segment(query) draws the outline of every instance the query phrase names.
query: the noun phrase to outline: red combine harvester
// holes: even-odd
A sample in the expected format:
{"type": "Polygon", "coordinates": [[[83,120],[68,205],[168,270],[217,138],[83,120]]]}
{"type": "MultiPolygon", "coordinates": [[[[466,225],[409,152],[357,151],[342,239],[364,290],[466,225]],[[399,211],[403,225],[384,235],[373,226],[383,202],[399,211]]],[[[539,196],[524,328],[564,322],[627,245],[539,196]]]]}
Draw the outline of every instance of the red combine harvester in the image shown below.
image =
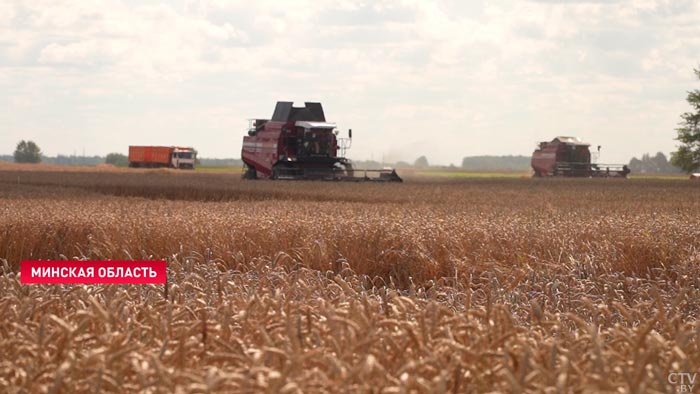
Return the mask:
{"type": "Polygon", "coordinates": [[[306,102],[304,107],[294,107],[292,102],[277,102],[274,112],[271,119],[255,119],[251,121],[247,136],[243,137],[242,158],[245,168],[243,179],[327,180],[334,181],[386,181],[403,182],[394,169],[374,170],[355,170],[350,160],[344,157],[345,151],[351,147],[352,130],[349,130],[349,138],[338,138],[339,133],[335,123],[326,122],[322,105],[318,103],[306,102]]]}
{"type": "Polygon", "coordinates": [[[626,165],[616,164],[600,164],[591,162],[590,144],[582,142],[579,138],[559,136],[549,142],[540,142],[537,149],[533,152],[531,163],[535,177],[552,176],[577,177],[621,177],[626,178],[630,171],[626,165]]]}

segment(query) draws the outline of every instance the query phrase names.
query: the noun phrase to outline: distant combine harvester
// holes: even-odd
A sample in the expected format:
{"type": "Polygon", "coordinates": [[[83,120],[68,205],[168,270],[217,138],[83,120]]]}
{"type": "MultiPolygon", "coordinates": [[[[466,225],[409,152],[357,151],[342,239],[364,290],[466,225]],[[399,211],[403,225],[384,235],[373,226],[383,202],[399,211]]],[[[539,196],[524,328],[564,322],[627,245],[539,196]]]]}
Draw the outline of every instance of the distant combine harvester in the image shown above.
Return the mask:
{"type": "MultiPolygon", "coordinates": [[[[618,164],[606,164],[592,163],[590,148],[590,144],[582,142],[578,137],[558,136],[551,141],[540,142],[532,155],[531,164],[535,177],[555,176],[570,177],[621,177],[626,178],[630,171],[626,165],[618,164]]],[[[600,151],[600,145],[597,150],[600,151]]]]}

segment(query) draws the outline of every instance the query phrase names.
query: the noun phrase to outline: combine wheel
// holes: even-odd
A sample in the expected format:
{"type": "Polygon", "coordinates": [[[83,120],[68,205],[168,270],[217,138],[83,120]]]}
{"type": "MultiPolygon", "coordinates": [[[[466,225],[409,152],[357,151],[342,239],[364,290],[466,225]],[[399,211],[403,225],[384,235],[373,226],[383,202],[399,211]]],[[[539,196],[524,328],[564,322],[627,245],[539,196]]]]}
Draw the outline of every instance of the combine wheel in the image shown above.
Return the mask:
{"type": "Polygon", "coordinates": [[[247,166],[247,164],[245,167],[246,169],[242,176],[244,180],[245,179],[252,180],[257,179],[257,174],[255,168],[251,166],[247,166]]]}
{"type": "Polygon", "coordinates": [[[289,167],[283,164],[277,164],[272,167],[272,171],[270,177],[270,179],[274,180],[278,180],[281,176],[283,177],[287,175],[289,175],[289,167]]]}
{"type": "Polygon", "coordinates": [[[351,178],[354,177],[354,171],[353,167],[351,163],[348,163],[344,164],[346,175],[351,178]]]}

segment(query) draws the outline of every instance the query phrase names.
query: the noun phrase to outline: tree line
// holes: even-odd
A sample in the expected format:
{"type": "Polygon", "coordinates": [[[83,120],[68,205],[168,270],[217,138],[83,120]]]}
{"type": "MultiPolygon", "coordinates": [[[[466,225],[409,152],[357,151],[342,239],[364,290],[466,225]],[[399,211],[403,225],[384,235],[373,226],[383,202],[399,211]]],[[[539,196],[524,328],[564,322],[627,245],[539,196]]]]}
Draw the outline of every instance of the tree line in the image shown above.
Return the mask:
{"type": "MultiPolygon", "coordinates": [[[[426,156],[421,156],[412,162],[400,161],[392,163],[383,163],[371,160],[354,162],[357,168],[380,169],[384,167],[426,169],[434,168],[447,169],[459,169],[467,171],[528,171],[530,167],[530,157],[521,155],[510,155],[506,156],[470,156],[464,157],[460,167],[452,165],[448,166],[432,166],[426,156]]],[[[45,156],[33,141],[21,141],[14,155],[0,155],[0,161],[24,163],[37,163],[42,162],[47,164],[92,166],[102,164],[109,164],[124,167],[128,166],[128,156],[120,153],[111,153],[105,156],[96,155],[92,156],[58,155],[54,157],[45,156]]],[[[655,155],[645,154],[639,158],[633,157],[628,165],[633,173],[675,173],[682,172],[681,168],[674,166],[663,153],[659,152],[655,155]]],[[[239,159],[229,158],[201,158],[197,164],[207,166],[241,166],[243,162],[239,159]]]]}
{"type": "Polygon", "coordinates": [[[630,161],[628,166],[633,173],[663,173],[667,174],[684,172],[682,169],[672,164],[662,152],[658,152],[656,155],[652,156],[649,153],[642,155],[641,159],[633,157],[630,161]]]}
{"type": "MultiPolygon", "coordinates": [[[[629,161],[629,167],[632,172],[643,173],[671,173],[684,171],[689,173],[700,170],[700,89],[689,91],[686,99],[691,107],[691,111],[681,114],[681,121],[677,130],[676,140],[680,142],[677,151],[672,152],[670,162],[663,153],[659,152],[653,156],[646,154],[642,155],[641,159],[634,157],[629,161]]],[[[17,145],[13,156],[9,157],[0,155],[0,160],[10,161],[9,158],[18,163],[38,163],[43,161],[48,163],[63,164],[94,165],[104,163],[120,166],[128,165],[128,156],[118,153],[110,153],[105,157],[95,156],[88,158],[84,157],[59,155],[54,158],[49,158],[43,155],[40,148],[35,142],[22,140],[17,145]]],[[[523,171],[530,169],[530,156],[472,156],[463,158],[461,168],[474,171],[497,170],[523,171]]],[[[411,164],[404,162],[393,163],[393,167],[402,168],[410,167],[417,168],[427,168],[431,167],[426,156],[420,156],[411,164]]],[[[202,165],[242,165],[241,159],[207,159],[203,158],[199,160],[202,165]]],[[[373,168],[380,168],[386,164],[373,161],[356,162],[356,167],[373,168]]],[[[694,69],[694,73],[700,80],[700,69],[694,69]]],[[[457,168],[451,164],[448,168],[457,168]]]]}
{"type": "MultiPolygon", "coordinates": [[[[63,165],[77,165],[92,166],[102,164],[108,164],[125,167],[128,166],[128,156],[121,153],[110,153],[105,156],[94,155],[90,156],[64,155],[60,154],[56,156],[47,156],[42,153],[40,148],[34,141],[22,141],[19,142],[13,155],[0,155],[0,161],[22,163],[39,163],[63,165]]],[[[207,166],[242,166],[242,162],[240,159],[228,158],[221,159],[217,158],[201,158],[197,157],[197,164],[207,166]]]]}

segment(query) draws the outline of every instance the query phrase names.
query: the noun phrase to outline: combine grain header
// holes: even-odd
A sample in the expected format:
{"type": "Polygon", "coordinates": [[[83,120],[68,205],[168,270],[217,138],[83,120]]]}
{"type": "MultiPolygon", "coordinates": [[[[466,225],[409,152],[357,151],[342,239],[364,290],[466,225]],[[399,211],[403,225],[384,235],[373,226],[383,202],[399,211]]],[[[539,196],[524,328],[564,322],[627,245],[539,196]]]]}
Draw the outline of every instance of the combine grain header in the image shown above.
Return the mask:
{"type": "Polygon", "coordinates": [[[579,177],[621,177],[626,178],[630,171],[626,165],[618,164],[606,164],[592,163],[591,159],[590,144],[582,142],[579,138],[559,136],[549,142],[539,142],[537,149],[533,152],[531,163],[535,177],[550,176],[579,177]]]}
{"type": "Polygon", "coordinates": [[[326,121],[321,103],[306,102],[304,107],[294,107],[292,102],[278,102],[271,119],[251,119],[248,134],[243,138],[242,157],[245,166],[244,179],[324,180],[335,181],[389,181],[398,182],[402,181],[394,169],[374,170],[366,170],[354,169],[350,160],[344,157],[346,150],[350,148],[352,139],[352,130],[348,130],[348,138],[339,138],[339,132],[335,124],[326,121]]]}

